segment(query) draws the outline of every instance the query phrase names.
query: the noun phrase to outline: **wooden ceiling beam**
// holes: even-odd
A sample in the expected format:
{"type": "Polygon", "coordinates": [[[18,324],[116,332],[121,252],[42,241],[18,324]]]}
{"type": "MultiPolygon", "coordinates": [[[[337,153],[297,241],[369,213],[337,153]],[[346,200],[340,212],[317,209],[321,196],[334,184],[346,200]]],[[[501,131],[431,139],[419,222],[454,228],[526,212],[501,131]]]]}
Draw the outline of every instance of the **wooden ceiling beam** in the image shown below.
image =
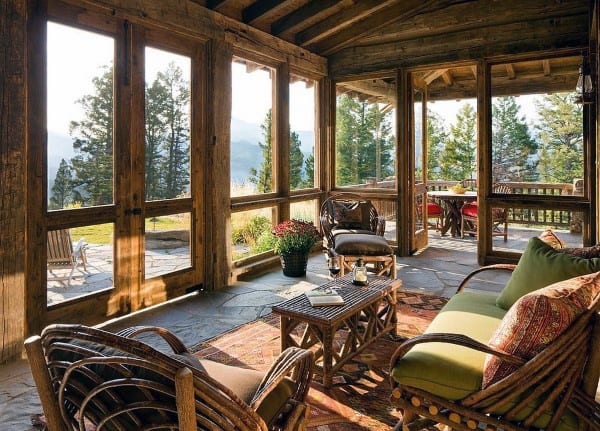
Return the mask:
{"type": "Polygon", "coordinates": [[[374,79],[376,80],[358,81],[348,81],[338,84],[338,87],[342,87],[354,92],[366,95],[367,96],[373,96],[384,100],[388,103],[392,103],[395,99],[396,95],[396,87],[394,83],[388,83],[380,79],[374,79]]]}
{"type": "Polygon", "coordinates": [[[221,7],[226,3],[232,0],[207,0],[206,3],[206,7],[213,10],[217,10],[221,7]]]}
{"type": "Polygon", "coordinates": [[[324,17],[331,14],[330,11],[340,5],[348,2],[348,0],[321,0],[317,2],[312,1],[272,23],[271,28],[271,34],[278,36],[284,33],[300,26],[307,21],[316,22],[321,21],[320,17],[324,17]]]}
{"type": "Polygon", "coordinates": [[[447,7],[454,4],[467,2],[476,0],[405,0],[370,14],[368,17],[320,42],[315,44],[314,51],[326,56],[336,52],[352,44],[367,35],[375,32],[383,27],[402,20],[403,21],[425,13],[429,11],[447,7]]]}
{"type": "Polygon", "coordinates": [[[426,74],[423,78],[426,84],[429,85],[436,79],[444,74],[449,69],[438,69],[430,72],[426,74]]]}
{"type": "Polygon", "coordinates": [[[442,74],[442,78],[444,82],[445,82],[447,86],[451,86],[455,83],[454,82],[453,78],[449,70],[447,70],[442,74]]]}
{"type": "Polygon", "coordinates": [[[286,1],[276,0],[258,0],[242,10],[242,21],[247,24],[251,24],[258,19],[265,15],[273,13],[285,5],[286,1]]]}
{"type": "Polygon", "coordinates": [[[350,26],[383,8],[385,8],[399,0],[363,0],[359,1],[353,0],[349,0],[345,2],[349,7],[330,17],[325,19],[310,27],[298,33],[295,37],[295,44],[305,47],[313,44],[337,32],[350,26]]]}

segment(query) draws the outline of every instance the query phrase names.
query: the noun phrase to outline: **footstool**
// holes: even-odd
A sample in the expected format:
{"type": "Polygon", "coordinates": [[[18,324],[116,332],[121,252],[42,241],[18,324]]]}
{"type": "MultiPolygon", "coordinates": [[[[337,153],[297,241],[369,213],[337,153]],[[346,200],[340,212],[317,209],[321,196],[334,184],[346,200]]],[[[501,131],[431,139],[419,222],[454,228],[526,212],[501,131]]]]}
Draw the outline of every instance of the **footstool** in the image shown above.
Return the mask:
{"type": "Polygon", "coordinates": [[[352,233],[337,234],[334,238],[335,244],[333,252],[341,257],[341,268],[340,275],[343,276],[346,272],[352,270],[352,266],[356,260],[361,259],[367,264],[373,264],[377,275],[381,275],[388,274],[392,279],[396,279],[396,258],[392,248],[384,237],[372,234],[352,233]]]}

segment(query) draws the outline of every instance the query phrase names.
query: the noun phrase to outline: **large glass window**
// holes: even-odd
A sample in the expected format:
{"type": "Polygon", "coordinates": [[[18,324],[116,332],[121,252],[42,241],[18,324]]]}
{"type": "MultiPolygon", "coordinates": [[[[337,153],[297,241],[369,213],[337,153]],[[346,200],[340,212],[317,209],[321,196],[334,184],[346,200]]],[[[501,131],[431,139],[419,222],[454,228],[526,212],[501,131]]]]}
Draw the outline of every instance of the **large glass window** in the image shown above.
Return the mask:
{"type": "Polygon", "coordinates": [[[231,219],[231,229],[233,252],[232,260],[234,261],[253,256],[273,249],[274,244],[273,240],[274,238],[271,232],[274,224],[273,217],[275,211],[275,207],[269,207],[260,209],[243,211],[233,213],[231,219]]]}
{"type": "Polygon", "coordinates": [[[189,195],[190,177],[190,102],[191,58],[153,48],[147,47],[145,51],[145,78],[146,82],[145,101],[146,105],[145,114],[145,192],[147,201],[170,199],[189,195]]]}
{"type": "Polygon", "coordinates": [[[231,130],[231,197],[268,193],[274,191],[272,132],[271,122],[272,118],[272,85],[273,70],[263,65],[240,59],[234,59],[232,66],[232,107],[231,130]]]}
{"type": "Polygon", "coordinates": [[[337,83],[335,163],[336,186],[343,187],[376,188],[395,188],[395,116],[394,112],[396,98],[395,81],[392,77],[337,83]]]}
{"type": "Polygon", "coordinates": [[[107,36],[55,23],[49,22],[47,26],[47,80],[48,96],[47,100],[48,160],[47,165],[48,209],[52,210],[113,204],[113,88],[114,40],[107,36]]]}
{"type": "Polygon", "coordinates": [[[191,235],[191,218],[190,213],[175,214],[149,218],[145,218],[145,278],[150,278],[191,267],[191,249],[190,245],[191,235]]]}
{"type": "Polygon", "coordinates": [[[292,75],[290,85],[289,94],[290,104],[289,108],[290,136],[290,190],[315,188],[314,162],[315,136],[314,120],[315,116],[315,82],[311,80],[292,75]]]}

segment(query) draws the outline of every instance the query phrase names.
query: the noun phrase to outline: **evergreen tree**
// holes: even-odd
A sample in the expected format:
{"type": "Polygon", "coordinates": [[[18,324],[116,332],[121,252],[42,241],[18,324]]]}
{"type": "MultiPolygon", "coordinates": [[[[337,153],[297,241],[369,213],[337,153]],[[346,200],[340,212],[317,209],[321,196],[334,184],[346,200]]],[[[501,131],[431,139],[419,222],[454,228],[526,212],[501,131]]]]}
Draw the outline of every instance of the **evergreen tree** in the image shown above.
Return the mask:
{"type": "Polygon", "coordinates": [[[519,107],[514,96],[496,98],[493,104],[492,125],[492,183],[503,181],[523,181],[532,182],[537,181],[536,162],[533,158],[537,151],[537,144],[531,137],[524,116],[519,116],[519,107]]]}
{"type": "Polygon", "coordinates": [[[304,170],[305,174],[304,176],[302,188],[314,188],[314,146],[312,151],[307,157],[304,164],[304,170]]]}
{"type": "Polygon", "coordinates": [[[259,172],[254,167],[250,169],[250,174],[249,181],[256,185],[257,192],[262,193],[267,193],[272,191],[272,148],[271,125],[272,121],[271,116],[271,110],[269,109],[261,126],[264,142],[259,142],[258,144],[262,152],[263,159],[259,172]]]}
{"type": "Polygon", "coordinates": [[[145,113],[146,117],[145,132],[145,188],[146,200],[157,200],[164,196],[162,188],[161,176],[162,158],[162,146],[167,137],[167,125],[164,120],[164,114],[167,108],[169,95],[165,86],[156,78],[151,85],[146,87],[146,96],[145,113]]]}
{"type": "Polygon", "coordinates": [[[573,179],[583,177],[583,141],[582,118],[582,106],[573,103],[569,93],[558,93],[544,96],[541,102],[535,102],[540,118],[536,127],[539,132],[540,147],[539,156],[539,169],[541,181],[545,182],[572,183],[573,179]]]}
{"type": "Polygon", "coordinates": [[[365,182],[369,177],[379,181],[394,174],[394,160],[393,156],[394,138],[391,132],[390,114],[383,113],[377,104],[373,104],[350,97],[342,94],[337,100],[336,141],[336,181],[339,186],[360,184],[365,182]]]}
{"type": "Polygon", "coordinates": [[[301,188],[302,184],[302,177],[304,161],[304,156],[301,150],[301,143],[299,136],[297,132],[291,131],[290,134],[290,160],[289,158],[290,166],[290,188],[293,190],[301,188]]]}
{"type": "Polygon", "coordinates": [[[440,169],[441,177],[448,180],[454,180],[458,181],[473,177],[476,172],[476,112],[470,104],[464,104],[460,109],[456,117],[456,123],[450,126],[450,136],[448,140],[443,153],[440,158],[440,169]]]}
{"type": "Polygon", "coordinates": [[[427,122],[427,166],[428,180],[438,180],[443,179],[441,175],[440,161],[448,136],[443,119],[436,113],[428,109],[427,122]]]}
{"type": "Polygon", "coordinates": [[[104,66],[100,76],[93,78],[94,94],[86,95],[77,101],[83,107],[84,119],[80,121],[71,121],[69,131],[71,136],[75,136],[73,146],[76,154],[71,160],[71,164],[74,175],[72,187],[81,189],[82,206],[111,204],[113,200],[113,71],[112,66],[104,66]]]}
{"type": "Polygon", "coordinates": [[[183,79],[183,74],[181,68],[170,62],[165,72],[158,72],[157,81],[166,88],[167,96],[164,113],[164,123],[167,129],[165,138],[162,143],[162,162],[161,167],[163,191],[162,197],[168,199],[175,198],[186,191],[189,181],[190,141],[189,111],[190,105],[190,98],[189,83],[183,79]]]}
{"type": "Polygon", "coordinates": [[[73,180],[71,169],[65,159],[61,159],[61,161],[55,177],[53,185],[51,189],[52,194],[50,198],[49,207],[54,210],[59,209],[66,208],[68,204],[72,202],[73,180]]]}

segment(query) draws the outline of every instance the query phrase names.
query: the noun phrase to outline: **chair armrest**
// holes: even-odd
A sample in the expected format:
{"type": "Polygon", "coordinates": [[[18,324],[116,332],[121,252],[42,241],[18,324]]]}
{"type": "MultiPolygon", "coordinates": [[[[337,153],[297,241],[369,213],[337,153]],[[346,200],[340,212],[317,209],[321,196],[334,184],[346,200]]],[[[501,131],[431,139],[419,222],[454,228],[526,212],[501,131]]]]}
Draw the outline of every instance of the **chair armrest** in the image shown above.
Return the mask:
{"type": "Polygon", "coordinates": [[[449,333],[431,333],[421,335],[408,340],[402,343],[393,354],[390,360],[390,370],[394,367],[398,360],[408,352],[415,345],[424,343],[437,342],[446,343],[463,346],[497,356],[504,361],[517,366],[521,366],[528,361],[519,357],[487,345],[473,339],[465,335],[449,333]]]}
{"type": "Polygon", "coordinates": [[[287,347],[277,358],[264,377],[257,390],[250,404],[254,410],[264,399],[286,376],[290,375],[296,384],[293,395],[291,397],[292,399],[300,402],[304,401],[312,379],[313,367],[313,358],[314,354],[312,351],[295,347],[287,347]]]}
{"type": "Polygon", "coordinates": [[[333,227],[333,225],[331,224],[326,216],[320,216],[320,222],[322,235],[326,238],[327,242],[327,248],[330,249],[333,247],[334,243],[332,231],[333,227]]]}
{"type": "Polygon", "coordinates": [[[122,330],[116,333],[118,335],[127,338],[134,338],[140,334],[151,333],[158,335],[165,340],[176,354],[190,353],[188,349],[181,340],[174,334],[165,328],[152,326],[134,326],[122,330]]]}
{"type": "Polygon", "coordinates": [[[492,265],[484,266],[473,271],[466,276],[460,284],[454,294],[461,292],[466,286],[471,279],[476,275],[482,272],[495,270],[502,271],[507,271],[512,272],[516,268],[516,264],[494,264],[492,265]]]}
{"type": "Polygon", "coordinates": [[[590,426],[590,430],[600,429],[600,404],[593,398],[585,393],[579,388],[575,388],[573,394],[571,401],[567,407],[582,420],[590,426]]]}

